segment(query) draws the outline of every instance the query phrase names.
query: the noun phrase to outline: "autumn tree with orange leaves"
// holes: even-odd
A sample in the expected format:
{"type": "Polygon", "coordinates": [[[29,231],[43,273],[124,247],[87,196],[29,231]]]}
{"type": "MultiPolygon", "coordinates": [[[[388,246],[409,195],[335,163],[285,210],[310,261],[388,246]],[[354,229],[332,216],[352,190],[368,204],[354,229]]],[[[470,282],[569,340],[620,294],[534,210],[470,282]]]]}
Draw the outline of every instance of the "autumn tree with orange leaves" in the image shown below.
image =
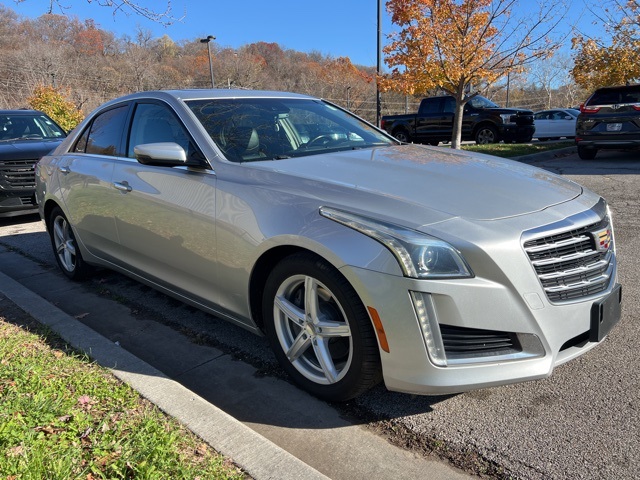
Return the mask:
{"type": "Polygon", "coordinates": [[[515,15],[515,11],[520,2],[516,0],[389,0],[386,5],[394,24],[400,27],[400,31],[389,36],[391,41],[384,49],[386,63],[391,69],[391,73],[379,79],[380,89],[397,91],[407,94],[416,95],[439,89],[452,95],[457,99],[451,148],[460,148],[463,111],[465,104],[485,87],[506,76],[511,72],[522,72],[526,65],[535,60],[551,56],[560,44],[549,37],[567,10],[561,8],[560,2],[548,3],[544,0],[537,2],[526,0],[527,16],[515,15]]]}
{"type": "Polygon", "coordinates": [[[638,60],[640,53],[640,0],[612,0],[601,4],[599,10],[592,10],[602,27],[598,31],[611,38],[609,42],[602,38],[594,38],[580,34],[572,39],[572,48],[576,50],[575,63],[572,74],[577,84],[589,91],[605,86],[621,85],[627,83],[640,81],[640,64],[638,60]]]}

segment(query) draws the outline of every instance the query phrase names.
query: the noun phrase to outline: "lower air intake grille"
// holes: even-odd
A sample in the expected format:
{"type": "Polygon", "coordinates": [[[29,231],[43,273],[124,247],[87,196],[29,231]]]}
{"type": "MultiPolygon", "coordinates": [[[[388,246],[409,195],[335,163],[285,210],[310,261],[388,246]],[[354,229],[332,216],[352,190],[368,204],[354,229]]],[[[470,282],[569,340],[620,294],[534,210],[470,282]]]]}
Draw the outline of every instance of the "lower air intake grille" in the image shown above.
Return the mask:
{"type": "Polygon", "coordinates": [[[509,355],[521,352],[522,348],[515,333],[456,327],[441,324],[440,328],[447,359],[463,358],[484,357],[503,355],[509,355]]]}

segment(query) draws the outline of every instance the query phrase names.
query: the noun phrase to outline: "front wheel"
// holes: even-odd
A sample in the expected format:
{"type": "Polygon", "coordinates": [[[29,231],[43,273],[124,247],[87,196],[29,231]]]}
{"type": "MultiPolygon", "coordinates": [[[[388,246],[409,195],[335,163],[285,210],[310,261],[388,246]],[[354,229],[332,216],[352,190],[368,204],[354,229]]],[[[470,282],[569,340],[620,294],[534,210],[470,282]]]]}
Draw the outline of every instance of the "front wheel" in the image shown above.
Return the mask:
{"type": "Polygon", "coordinates": [[[48,228],[55,257],[58,264],[63,273],[69,278],[73,280],[81,280],[87,277],[91,270],[90,266],[84,262],[71,227],[65,215],[59,207],[55,207],[52,211],[49,217],[48,228]]]}
{"type": "Polygon", "coordinates": [[[489,144],[496,143],[498,140],[497,130],[493,126],[489,125],[483,125],[476,130],[475,140],[477,144],[489,144]]]}
{"type": "Polygon", "coordinates": [[[266,334],[280,364],[296,383],[314,395],[330,401],[346,401],[359,395],[380,381],[381,371],[377,341],[367,312],[350,284],[338,271],[320,259],[309,254],[297,254],[286,258],[275,267],[269,276],[264,290],[263,307],[266,334]]]}

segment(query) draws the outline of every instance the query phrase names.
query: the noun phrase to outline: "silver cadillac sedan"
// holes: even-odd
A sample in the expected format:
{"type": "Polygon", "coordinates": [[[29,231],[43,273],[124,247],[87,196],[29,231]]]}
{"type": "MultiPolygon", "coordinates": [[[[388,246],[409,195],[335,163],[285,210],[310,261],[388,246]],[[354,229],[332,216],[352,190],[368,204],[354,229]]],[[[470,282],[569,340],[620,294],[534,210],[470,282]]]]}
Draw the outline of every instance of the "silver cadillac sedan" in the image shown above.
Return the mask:
{"type": "Polygon", "coordinates": [[[382,380],[389,390],[422,394],[443,394],[548,377],[555,367],[588,351],[602,340],[621,317],[621,288],[616,279],[616,252],[610,213],[604,199],[575,183],[520,163],[472,153],[401,143],[337,106],[314,97],[278,92],[219,90],[143,92],[111,101],[94,112],[57,148],[37,165],[37,200],[61,271],[73,280],[84,279],[94,265],[113,269],[197,307],[267,337],[281,365],[297,384],[321,398],[337,401],[351,399],[382,380]]]}

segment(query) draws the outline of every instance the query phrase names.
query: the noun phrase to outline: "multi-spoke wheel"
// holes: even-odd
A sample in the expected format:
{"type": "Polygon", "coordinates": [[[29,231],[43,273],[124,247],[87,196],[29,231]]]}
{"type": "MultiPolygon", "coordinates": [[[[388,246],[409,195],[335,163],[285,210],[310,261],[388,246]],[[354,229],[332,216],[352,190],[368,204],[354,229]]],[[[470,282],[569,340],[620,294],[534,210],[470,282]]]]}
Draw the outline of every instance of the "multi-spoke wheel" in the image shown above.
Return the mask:
{"type": "Polygon", "coordinates": [[[70,224],[60,208],[57,207],[53,209],[49,218],[49,231],[56,261],[64,274],[71,279],[78,280],[85,278],[91,268],[85,263],[79,250],[70,224]]]}
{"type": "Polygon", "coordinates": [[[368,315],[353,289],[340,273],[322,261],[309,255],[300,254],[289,257],[275,267],[269,277],[265,290],[263,310],[267,335],[281,364],[297,383],[317,396],[336,401],[343,401],[358,395],[378,382],[380,378],[380,364],[377,343],[368,315]]]}

